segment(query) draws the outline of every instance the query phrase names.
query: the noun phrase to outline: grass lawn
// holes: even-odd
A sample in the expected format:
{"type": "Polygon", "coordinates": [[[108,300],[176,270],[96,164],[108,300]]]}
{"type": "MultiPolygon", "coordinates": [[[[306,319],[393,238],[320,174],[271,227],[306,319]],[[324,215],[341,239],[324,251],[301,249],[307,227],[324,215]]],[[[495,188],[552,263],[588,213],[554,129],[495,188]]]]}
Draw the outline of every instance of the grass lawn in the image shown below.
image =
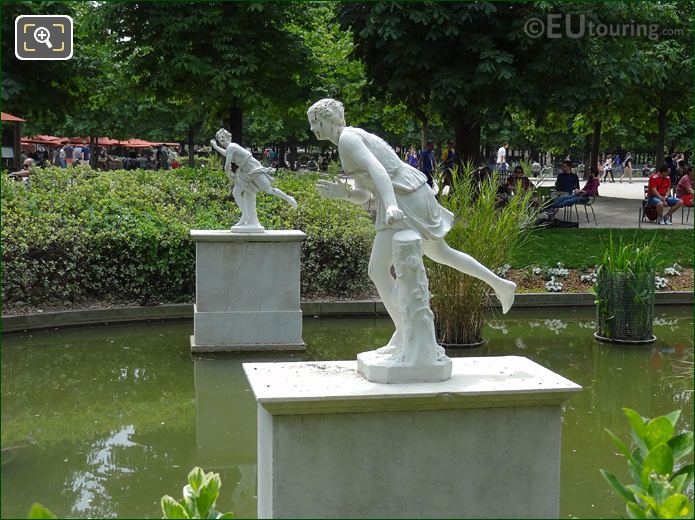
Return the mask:
{"type": "Polygon", "coordinates": [[[524,248],[511,257],[509,262],[513,268],[521,268],[529,266],[553,266],[562,261],[566,268],[593,267],[601,259],[611,233],[614,240],[622,239],[624,243],[633,242],[639,245],[647,244],[656,236],[655,242],[659,251],[658,268],[664,268],[676,262],[684,267],[693,267],[693,246],[694,234],[693,230],[680,230],[666,229],[650,230],[628,229],[540,229],[535,231],[524,248]]]}

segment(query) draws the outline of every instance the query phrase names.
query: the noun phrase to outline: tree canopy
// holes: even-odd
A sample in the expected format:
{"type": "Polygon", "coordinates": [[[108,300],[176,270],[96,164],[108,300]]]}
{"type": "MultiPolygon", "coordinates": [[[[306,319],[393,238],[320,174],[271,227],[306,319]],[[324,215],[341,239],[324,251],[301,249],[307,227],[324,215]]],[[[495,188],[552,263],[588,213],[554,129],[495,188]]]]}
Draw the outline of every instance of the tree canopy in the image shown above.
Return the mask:
{"type": "Polygon", "coordinates": [[[592,163],[605,150],[648,151],[660,157],[667,150],[692,150],[692,3],[686,0],[651,1],[533,2],[427,2],[407,4],[390,2],[63,2],[33,1],[3,4],[3,109],[26,118],[25,132],[136,137],[204,144],[213,130],[224,124],[242,144],[287,146],[294,152],[298,143],[317,144],[305,121],[306,107],[321,97],[336,97],[344,103],[349,124],[362,126],[399,145],[456,137],[459,159],[483,160],[506,139],[517,149],[577,155],[592,163]],[[52,62],[21,62],[13,56],[14,19],[18,14],[69,14],[75,19],[75,50],[73,60],[52,62]],[[575,33],[586,23],[607,25],[638,24],[659,29],[657,35],[621,36],[589,34],[556,38],[528,36],[528,19],[546,20],[549,15],[566,19],[575,33]]]}

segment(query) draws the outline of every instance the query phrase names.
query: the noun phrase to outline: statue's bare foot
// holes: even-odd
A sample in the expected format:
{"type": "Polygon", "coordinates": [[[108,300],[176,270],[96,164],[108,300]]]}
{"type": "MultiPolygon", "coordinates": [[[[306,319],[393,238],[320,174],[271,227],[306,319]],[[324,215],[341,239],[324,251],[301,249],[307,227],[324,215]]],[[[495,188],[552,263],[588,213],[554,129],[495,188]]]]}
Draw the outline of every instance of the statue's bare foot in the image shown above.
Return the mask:
{"type": "Polygon", "coordinates": [[[298,206],[298,205],[294,197],[288,195],[288,202],[295,210],[298,206]]]}
{"type": "Polygon", "coordinates": [[[377,353],[385,355],[389,355],[400,354],[402,350],[401,342],[399,332],[400,331],[396,330],[389,341],[387,345],[376,350],[377,353]]]}
{"type": "Polygon", "coordinates": [[[500,286],[495,291],[496,296],[500,302],[502,306],[502,310],[503,314],[506,314],[512,306],[514,302],[516,286],[514,282],[507,280],[503,280],[500,286]]]}
{"type": "Polygon", "coordinates": [[[393,355],[398,354],[402,352],[402,348],[400,347],[401,346],[388,344],[388,345],[382,347],[377,349],[376,352],[380,354],[387,355],[393,355]]]}

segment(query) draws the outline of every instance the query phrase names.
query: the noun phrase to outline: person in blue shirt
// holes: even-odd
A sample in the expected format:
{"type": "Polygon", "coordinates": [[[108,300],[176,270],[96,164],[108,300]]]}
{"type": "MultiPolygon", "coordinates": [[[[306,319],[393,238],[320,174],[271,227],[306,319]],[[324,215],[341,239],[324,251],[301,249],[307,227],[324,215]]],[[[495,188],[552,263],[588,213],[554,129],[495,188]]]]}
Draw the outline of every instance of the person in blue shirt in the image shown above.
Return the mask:
{"type": "Polygon", "coordinates": [[[420,170],[426,175],[427,179],[427,184],[431,187],[433,187],[433,179],[432,172],[435,166],[434,149],[434,144],[432,141],[428,141],[425,149],[421,151],[420,158],[420,170]]]}
{"type": "Polygon", "coordinates": [[[577,175],[572,172],[572,163],[569,159],[562,162],[561,173],[558,174],[555,185],[555,192],[557,196],[560,196],[572,194],[574,190],[579,189],[579,179],[577,175]]]}

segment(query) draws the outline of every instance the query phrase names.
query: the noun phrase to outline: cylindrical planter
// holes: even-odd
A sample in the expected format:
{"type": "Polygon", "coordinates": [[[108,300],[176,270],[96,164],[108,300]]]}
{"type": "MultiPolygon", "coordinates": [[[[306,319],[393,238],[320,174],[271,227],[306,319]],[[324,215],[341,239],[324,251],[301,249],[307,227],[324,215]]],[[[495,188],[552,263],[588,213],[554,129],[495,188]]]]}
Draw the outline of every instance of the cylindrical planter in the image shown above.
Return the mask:
{"type": "Polygon", "coordinates": [[[596,330],[594,335],[596,339],[618,343],[652,343],[656,338],[653,333],[655,290],[655,276],[654,272],[633,273],[629,272],[610,272],[600,269],[597,275],[596,290],[597,297],[596,304],[596,330]]]}

